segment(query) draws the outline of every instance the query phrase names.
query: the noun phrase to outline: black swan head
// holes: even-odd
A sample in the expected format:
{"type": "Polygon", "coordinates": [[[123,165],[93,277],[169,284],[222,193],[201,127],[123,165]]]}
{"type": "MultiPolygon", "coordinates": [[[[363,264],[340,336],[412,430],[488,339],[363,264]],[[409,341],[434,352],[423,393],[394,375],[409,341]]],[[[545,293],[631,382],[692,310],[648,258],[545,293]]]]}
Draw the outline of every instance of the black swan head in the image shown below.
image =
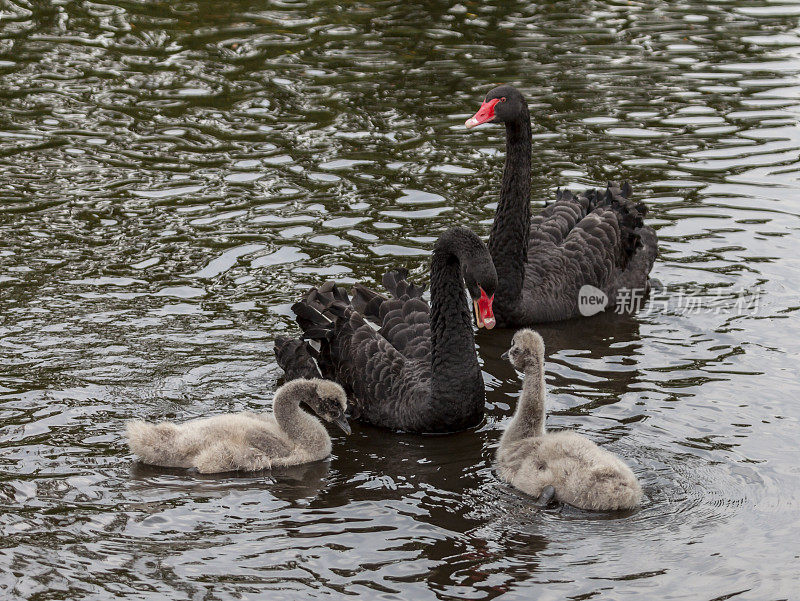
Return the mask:
{"type": "Polygon", "coordinates": [[[483,241],[473,232],[467,228],[461,227],[455,227],[448,230],[438,239],[434,249],[435,254],[448,253],[458,259],[460,264],[465,286],[473,302],[477,326],[492,329],[496,323],[492,307],[495,291],[498,285],[497,273],[489,251],[483,241]]]}
{"type": "Polygon", "coordinates": [[[464,123],[468,129],[484,123],[506,123],[528,118],[527,104],[522,94],[515,87],[508,85],[502,85],[490,91],[486,96],[478,112],[464,123]]]}

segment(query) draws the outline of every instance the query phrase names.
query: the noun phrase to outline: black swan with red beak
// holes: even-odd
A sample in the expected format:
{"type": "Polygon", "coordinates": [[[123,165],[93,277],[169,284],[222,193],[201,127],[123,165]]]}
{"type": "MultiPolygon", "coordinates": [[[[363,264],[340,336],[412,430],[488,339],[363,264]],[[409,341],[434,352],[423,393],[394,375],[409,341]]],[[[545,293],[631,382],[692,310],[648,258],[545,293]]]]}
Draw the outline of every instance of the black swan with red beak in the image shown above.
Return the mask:
{"type": "Polygon", "coordinates": [[[382,427],[410,432],[453,432],[479,424],[484,414],[484,383],[475,348],[472,318],[464,293],[465,285],[472,298],[478,323],[490,329],[495,322],[491,303],[497,287],[497,274],[486,245],[470,229],[455,227],[442,234],[435,244],[431,261],[430,306],[422,297],[423,289],[407,281],[404,269],[390,272],[384,276],[384,284],[392,296],[387,297],[360,285],[355,286],[351,296],[332,281],[312,290],[292,307],[303,333],[303,340],[280,339],[276,340],[276,356],[288,379],[313,375],[317,368],[323,377],[339,382],[349,394],[352,417],[382,427]]]}
{"type": "Polygon", "coordinates": [[[648,275],[657,255],[657,238],[653,229],[643,224],[647,206],[630,200],[631,188],[627,181],[621,185],[610,183],[605,191],[591,190],[575,195],[568,191],[559,191],[554,201],[532,218],[530,203],[532,138],[530,116],[527,103],[520,92],[512,86],[504,85],[490,91],[476,114],[464,123],[468,129],[484,123],[504,123],[506,128],[506,157],[499,202],[489,241],[489,248],[498,276],[499,284],[494,304],[498,324],[502,327],[516,327],[580,316],[578,300],[580,290],[585,284],[603,290],[609,300],[609,307],[614,307],[618,292],[624,289],[639,290],[642,297],[649,289],[648,275]]]}

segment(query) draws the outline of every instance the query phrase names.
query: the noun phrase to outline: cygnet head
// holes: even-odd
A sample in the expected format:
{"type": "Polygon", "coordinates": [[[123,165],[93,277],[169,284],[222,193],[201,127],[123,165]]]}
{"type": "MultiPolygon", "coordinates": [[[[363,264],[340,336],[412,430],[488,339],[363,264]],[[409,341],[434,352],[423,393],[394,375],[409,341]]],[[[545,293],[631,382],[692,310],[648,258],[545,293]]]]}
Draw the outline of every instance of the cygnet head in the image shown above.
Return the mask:
{"type": "Polygon", "coordinates": [[[351,434],[351,429],[347,421],[345,414],[347,406],[347,395],[341,386],[333,381],[318,379],[308,380],[311,390],[306,402],[316,415],[328,422],[334,423],[347,434],[351,434]]]}
{"type": "Polygon", "coordinates": [[[544,359],[545,348],[543,340],[539,334],[529,329],[524,329],[515,333],[512,340],[512,345],[508,351],[502,355],[502,358],[509,360],[513,366],[524,371],[526,367],[540,366],[544,359]]]}

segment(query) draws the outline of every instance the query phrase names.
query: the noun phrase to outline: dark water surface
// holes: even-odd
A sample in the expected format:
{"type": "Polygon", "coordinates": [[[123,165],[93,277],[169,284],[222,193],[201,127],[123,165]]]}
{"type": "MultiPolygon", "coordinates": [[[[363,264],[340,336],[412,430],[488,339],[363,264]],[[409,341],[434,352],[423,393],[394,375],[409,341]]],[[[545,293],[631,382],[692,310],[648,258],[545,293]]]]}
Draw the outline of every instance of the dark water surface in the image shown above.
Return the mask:
{"type": "Polygon", "coordinates": [[[762,1],[354,2],[239,0],[216,2],[5,0],[0,6],[0,593],[2,599],[335,599],[356,595],[369,599],[800,599],[800,518],[798,294],[800,203],[800,4],[762,1]],[[634,318],[607,315],[540,328],[548,346],[549,426],[574,428],[627,459],[647,489],[642,509],[623,516],[537,510],[494,477],[491,458],[520,388],[519,376],[499,358],[512,332],[481,333],[477,338],[488,390],[488,417],[479,429],[448,437],[398,436],[356,424],[349,439],[336,433],[331,461],[258,477],[199,477],[135,465],[123,439],[124,420],[193,417],[234,410],[267,408],[280,376],[271,347],[275,334],[297,331],[287,307],[309,286],[328,278],[377,284],[387,267],[408,266],[423,281],[432,240],[447,226],[466,223],[487,236],[499,190],[503,136],[501,128],[463,129],[485,92],[498,82],[516,83],[528,94],[534,120],[534,200],[537,207],[560,186],[582,187],[628,177],[648,204],[663,247],[653,273],[667,288],[634,318]]]}

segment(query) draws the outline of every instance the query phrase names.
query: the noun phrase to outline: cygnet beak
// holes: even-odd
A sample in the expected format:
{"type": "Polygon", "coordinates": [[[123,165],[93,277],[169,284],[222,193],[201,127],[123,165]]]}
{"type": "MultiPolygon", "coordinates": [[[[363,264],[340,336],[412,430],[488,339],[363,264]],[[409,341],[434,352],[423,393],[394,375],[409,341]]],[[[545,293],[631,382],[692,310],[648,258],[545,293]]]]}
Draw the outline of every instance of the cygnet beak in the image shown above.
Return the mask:
{"type": "Polygon", "coordinates": [[[351,433],[351,428],[349,424],[345,415],[341,415],[340,417],[334,420],[334,422],[345,434],[350,435],[351,433]]]}

